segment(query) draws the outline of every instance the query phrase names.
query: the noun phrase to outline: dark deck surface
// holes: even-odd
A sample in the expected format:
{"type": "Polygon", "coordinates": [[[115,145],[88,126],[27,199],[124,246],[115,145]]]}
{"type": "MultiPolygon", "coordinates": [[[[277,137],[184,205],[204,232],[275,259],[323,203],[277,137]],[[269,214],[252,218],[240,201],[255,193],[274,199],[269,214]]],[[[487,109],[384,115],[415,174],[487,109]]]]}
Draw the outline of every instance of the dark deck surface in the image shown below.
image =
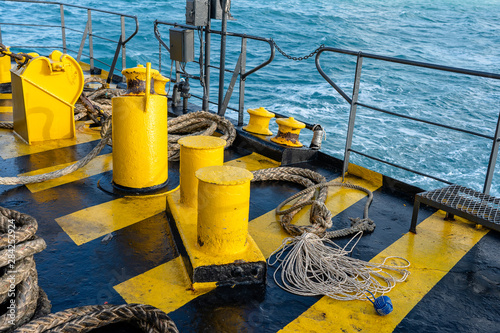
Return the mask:
{"type": "MultiPolygon", "coordinates": [[[[445,222],[435,210],[422,206],[419,216],[419,235],[407,235],[412,213],[413,196],[399,191],[406,186],[382,176],[383,184],[374,185],[374,199],[370,209],[370,217],[378,225],[373,233],[363,236],[353,253],[356,258],[371,260],[392,245],[407,250],[398,254],[418,263],[410,268],[409,282],[398,285],[388,296],[394,298],[394,312],[386,317],[376,315],[370,303],[358,301],[344,302],[298,296],[286,292],[277,287],[272,277],[275,268],[269,267],[267,283],[264,287],[219,288],[192,296],[184,302],[179,299],[186,295],[172,291],[176,282],[168,276],[152,273],[171,265],[179,256],[163,209],[149,206],[158,205],[163,199],[144,200],[144,210],[152,213],[128,224],[113,226],[104,235],[79,238],[78,245],[68,232],[72,223],[82,223],[83,215],[89,220],[84,229],[98,228],[106,204],[112,206],[121,199],[98,189],[98,181],[112,174],[111,170],[94,172],[79,179],[33,191],[26,186],[0,186],[0,206],[23,212],[37,218],[39,225],[38,235],[46,240],[47,249],[35,256],[40,284],[52,302],[54,312],[73,307],[94,304],[119,304],[124,302],[150,300],[152,304],[168,312],[181,332],[276,332],[287,327],[284,331],[313,332],[363,331],[368,332],[500,332],[500,278],[499,233],[476,228],[465,221],[445,222]],[[457,258],[457,263],[442,271],[432,265],[448,259],[458,241],[464,255],[457,258]],[[437,241],[443,250],[426,252],[437,241]],[[150,276],[164,276],[163,280],[154,280],[150,276]],[[426,234],[426,223],[432,226],[426,234]],[[437,273],[426,275],[428,270],[437,273]],[[424,267],[420,259],[430,267],[424,267]]],[[[1,151],[0,168],[2,176],[13,176],[78,160],[91,150],[98,138],[60,148],[23,153],[22,143],[8,130],[0,130],[1,151]]],[[[271,238],[260,237],[252,226],[281,202],[302,188],[296,185],[282,182],[252,183],[250,211],[250,233],[260,246],[268,246],[271,238]]],[[[348,227],[348,217],[361,217],[366,198],[353,199],[340,192],[331,200],[339,200],[339,211],[334,213],[334,229],[348,227]]],[[[311,161],[293,164],[320,172],[330,181],[340,176],[337,165],[323,156],[311,161]]],[[[237,160],[252,154],[248,143],[245,148],[233,148],[226,151],[225,161],[237,160]]],[[[169,180],[174,183],[178,180],[178,162],[171,162],[169,166],[169,180]]],[[[111,147],[106,147],[100,155],[103,160],[110,159],[111,147]]],[[[133,330],[115,327],[104,331],[124,332],[133,330]]],[[[9,113],[0,113],[1,120],[8,119],[9,113]]],[[[349,239],[339,239],[338,244],[345,244],[349,239]]],[[[274,152],[275,158],[283,152],[279,149],[274,152]]],[[[354,182],[367,183],[354,177],[354,182]]],[[[115,209],[123,209],[123,205],[117,205],[115,209]]]]}

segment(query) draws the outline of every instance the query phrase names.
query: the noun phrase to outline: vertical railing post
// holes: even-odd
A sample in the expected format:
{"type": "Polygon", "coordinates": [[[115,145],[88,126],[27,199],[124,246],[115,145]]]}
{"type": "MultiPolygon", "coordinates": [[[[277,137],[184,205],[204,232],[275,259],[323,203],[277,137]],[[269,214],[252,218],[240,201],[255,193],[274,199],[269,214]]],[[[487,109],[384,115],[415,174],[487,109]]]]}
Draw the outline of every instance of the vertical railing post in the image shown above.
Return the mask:
{"type": "Polygon", "coordinates": [[[483,191],[484,194],[489,194],[495,169],[495,167],[498,155],[500,142],[499,143],[500,137],[500,113],[499,115],[495,133],[489,161],[485,181],[483,191]]]}
{"type": "Polygon", "coordinates": [[[90,68],[90,73],[93,74],[94,68],[93,46],[92,26],[91,11],[90,9],[89,9],[87,10],[88,14],[88,23],[87,21],[88,26],[89,46],[90,68]]]}
{"type": "MultiPolygon", "coordinates": [[[[122,70],[127,68],[126,61],[126,46],[124,42],[125,42],[125,18],[122,14],[121,19],[121,32],[122,52],[122,70]]],[[[122,77],[123,82],[127,81],[126,80],[125,76],[122,76],[122,77]]]]}
{"type": "Polygon", "coordinates": [[[60,4],[60,14],[62,34],[62,41],[63,53],[65,54],[67,53],[66,36],[66,31],[64,13],[64,5],[62,4],[60,4]]]}
{"type": "Polygon", "coordinates": [[[211,15],[211,1],[208,1],[208,22],[204,29],[205,33],[205,49],[204,80],[204,85],[205,83],[202,105],[202,110],[209,111],[209,107],[210,85],[210,49],[211,37],[210,33],[211,21],[210,17],[211,15]]]}
{"type": "Polygon", "coordinates": [[[218,106],[218,111],[220,115],[223,100],[224,96],[224,86],[225,64],[226,44],[227,22],[227,0],[222,0],[222,13],[221,34],[221,38],[220,61],[219,85],[218,106]]]}
{"type": "Polygon", "coordinates": [[[3,45],[2,39],[1,26],[0,24],[0,43],[2,43],[3,45]]]}
{"type": "Polygon", "coordinates": [[[355,75],[351,104],[350,111],[348,127],[346,142],[343,167],[342,177],[342,181],[344,181],[345,175],[348,170],[350,151],[352,145],[353,133],[355,124],[355,120],[359,90],[360,81],[362,65],[363,58],[360,52],[357,57],[357,61],[355,75]]]}
{"type": "Polygon", "coordinates": [[[246,57],[247,39],[243,36],[241,43],[241,64],[240,73],[239,78],[240,76],[239,89],[239,103],[238,122],[238,126],[242,126],[243,124],[244,107],[245,87],[245,78],[243,78],[246,68],[246,57]]]}

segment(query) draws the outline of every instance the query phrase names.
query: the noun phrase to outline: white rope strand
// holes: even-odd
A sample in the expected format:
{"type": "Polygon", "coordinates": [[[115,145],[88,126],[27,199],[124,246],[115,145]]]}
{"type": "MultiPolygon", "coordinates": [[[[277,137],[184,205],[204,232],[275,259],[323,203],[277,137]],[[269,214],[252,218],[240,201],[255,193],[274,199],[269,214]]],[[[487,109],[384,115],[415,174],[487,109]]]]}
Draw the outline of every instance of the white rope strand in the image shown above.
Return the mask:
{"type": "Polygon", "coordinates": [[[325,295],[338,300],[367,300],[366,295],[367,291],[377,294],[386,294],[399,282],[405,281],[410,273],[407,269],[410,265],[409,261],[400,257],[387,257],[380,265],[353,258],[348,256],[360,240],[363,232],[359,232],[342,248],[329,239],[320,237],[312,233],[305,233],[297,237],[285,239],[280,247],[268,258],[268,265],[273,266],[279,264],[273,276],[277,285],[287,291],[298,295],[307,296],[325,295]],[[388,259],[399,259],[405,264],[388,264],[388,259]]]}

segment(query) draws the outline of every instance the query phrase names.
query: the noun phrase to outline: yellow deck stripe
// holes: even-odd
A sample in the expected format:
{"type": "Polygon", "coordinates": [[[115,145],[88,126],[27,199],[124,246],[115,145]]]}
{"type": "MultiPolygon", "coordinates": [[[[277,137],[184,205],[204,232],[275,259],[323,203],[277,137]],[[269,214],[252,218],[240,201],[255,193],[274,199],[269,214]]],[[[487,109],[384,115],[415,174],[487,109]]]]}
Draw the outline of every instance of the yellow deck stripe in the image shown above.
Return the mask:
{"type": "MultiPolygon", "coordinates": [[[[129,303],[140,303],[152,305],[168,313],[177,309],[197,297],[213,289],[214,287],[208,287],[196,292],[191,289],[191,282],[179,257],[120,284],[115,286],[115,290],[129,303]]],[[[225,165],[244,167],[251,171],[276,166],[280,163],[256,153],[251,154],[231,161],[226,162],[225,165]]],[[[165,198],[163,198],[163,209],[165,209],[165,198]]]]}
{"type": "Polygon", "coordinates": [[[166,203],[165,197],[161,197],[135,198],[121,198],[108,202],[87,208],[65,216],[56,219],[57,222],[78,246],[85,243],[148,218],[164,211],[166,203]]]}
{"type": "Polygon", "coordinates": [[[190,279],[183,264],[181,256],[168,262],[113,287],[124,299],[128,303],[133,303],[148,304],[157,307],[167,313],[175,310],[197,297],[211,290],[210,288],[195,291],[189,288],[190,284],[190,279]]]}
{"type": "MultiPolygon", "coordinates": [[[[141,303],[153,305],[168,313],[177,309],[201,294],[200,293],[196,294],[190,289],[190,281],[179,275],[179,270],[185,270],[179,260],[173,260],[122,283],[114,288],[128,303],[141,303]]],[[[275,219],[273,210],[251,221],[249,225],[249,231],[263,253],[266,257],[280,245],[284,237],[289,236],[281,228],[275,219]]],[[[332,188],[327,205],[335,215],[360,200],[367,195],[361,192],[340,188],[332,188]]],[[[348,181],[374,190],[381,186],[381,183],[373,184],[356,177],[348,177],[348,181]]],[[[307,210],[296,217],[303,225],[307,219],[307,210]]],[[[262,160],[262,156],[258,154],[252,154],[242,159],[256,158],[262,160]]],[[[268,162],[260,162],[263,167],[267,167],[268,162]]],[[[206,288],[202,293],[208,292],[212,288],[206,288]]],[[[253,161],[246,165],[257,165],[253,161]]],[[[236,164],[241,162],[232,161],[236,164]]]]}
{"type": "MultiPolygon", "coordinates": [[[[6,106],[1,103],[0,104],[0,113],[12,113],[12,105],[6,106]]],[[[11,103],[12,101],[12,94],[0,94],[0,100],[9,100],[11,103]]]]}
{"type": "MultiPolygon", "coordinates": [[[[78,180],[84,179],[110,170],[112,170],[112,154],[107,154],[103,155],[100,155],[91,160],[87,165],[79,169],[68,175],[44,182],[26,185],[31,192],[34,193],[65,184],[78,180]]],[[[73,162],[68,163],[51,167],[41,169],[18,175],[21,176],[25,176],[36,175],[59,170],[76,162],[73,162]]]]}
{"type": "Polygon", "coordinates": [[[394,307],[393,312],[389,315],[382,317],[376,314],[372,304],[367,301],[337,301],[325,296],[282,330],[279,332],[392,332],[411,310],[456,264],[488,231],[486,229],[476,230],[473,224],[461,218],[451,222],[443,220],[444,213],[439,211],[419,224],[417,236],[411,233],[406,234],[375,257],[370,261],[380,263],[386,256],[401,256],[407,258],[411,263],[411,274],[406,282],[397,285],[388,295],[392,300],[394,307]]]}
{"type": "Polygon", "coordinates": [[[43,152],[55,149],[67,147],[92,141],[100,139],[100,135],[98,130],[90,129],[81,122],[78,122],[76,128],[77,133],[76,138],[72,139],[54,140],[42,142],[40,144],[36,144],[29,145],[22,141],[18,136],[14,134],[12,130],[6,130],[4,129],[0,130],[0,139],[2,143],[0,146],[0,157],[6,159],[43,152]]]}
{"type": "MultiPolygon", "coordinates": [[[[87,208],[56,219],[59,224],[77,245],[80,245],[103,236],[111,232],[121,229],[164,211],[166,207],[166,201],[165,197],[159,197],[155,198],[122,198],[87,208]]],[[[245,165],[252,169],[266,167],[274,163],[270,160],[259,154],[250,154],[252,155],[242,157],[240,162],[234,160],[226,163],[245,165]]],[[[43,189],[44,183],[39,185],[35,189],[43,189]]],[[[85,170],[75,177],[83,176],[86,172],[85,170]]],[[[56,183],[50,183],[56,185],[59,180],[55,180],[56,183]]]]}
{"type": "MultiPolygon", "coordinates": [[[[249,231],[259,247],[263,254],[267,257],[280,246],[284,238],[289,237],[276,220],[275,211],[273,210],[249,222],[249,231]]],[[[330,187],[326,205],[334,216],[366,197],[366,193],[351,189],[340,187],[330,187]]],[[[380,180],[374,183],[355,176],[346,176],[346,182],[364,187],[372,191],[376,191],[382,184],[380,180]]],[[[294,219],[295,223],[299,225],[303,225],[310,224],[309,219],[309,209],[303,209],[294,219]]],[[[339,177],[331,182],[341,182],[341,177],[339,177]]]]}

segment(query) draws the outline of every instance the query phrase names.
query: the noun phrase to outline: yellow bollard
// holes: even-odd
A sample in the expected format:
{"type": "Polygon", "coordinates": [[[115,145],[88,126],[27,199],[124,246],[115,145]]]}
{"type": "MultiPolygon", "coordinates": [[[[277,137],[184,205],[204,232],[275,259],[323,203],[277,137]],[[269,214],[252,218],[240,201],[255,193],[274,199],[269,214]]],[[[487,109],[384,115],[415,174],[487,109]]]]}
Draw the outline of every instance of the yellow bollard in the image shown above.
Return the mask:
{"type": "Polygon", "coordinates": [[[277,135],[271,139],[271,141],[284,145],[292,147],[302,147],[303,145],[298,141],[301,128],[302,129],[305,128],[305,124],[296,120],[292,117],[287,119],[279,118],[281,119],[276,119],[276,123],[279,125],[279,129],[277,135]]]}
{"type": "Polygon", "coordinates": [[[269,129],[269,125],[270,119],[276,115],[274,113],[270,112],[261,106],[260,108],[256,109],[248,109],[247,111],[250,115],[250,117],[248,125],[242,128],[246,131],[252,133],[264,135],[272,135],[272,133],[269,129]]]}
{"type": "Polygon", "coordinates": [[[197,170],[196,175],[199,181],[198,192],[198,212],[197,227],[198,243],[203,251],[215,255],[223,255],[240,253],[246,249],[247,244],[250,192],[250,181],[253,177],[252,173],[245,169],[228,166],[210,166],[197,170]]]}
{"type": "Polygon", "coordinates": [[[166,89],[165,91],[166,83],[167,83],[171,80],[170,79],[158,73],[158,74],[153,77],[154,81],[154,89],[156,94],[166,96],[167,94],[166,89]]]}
{"type": "MultiPolygon", "coordinates": [[[[0,84],[4,83],[8,83],[11,82],[11,76],[10,72],[11,66],[11,57],[7,55],[0,53],[0,84]]],[[[7,51],[10,51],[8,47],[7,46],[7,51]]]]}
{"type": "Polygon", "coordinates": [[[113,129],[112,133],[113,147],[113,184],[123,189],[132,189],[144,192],[157,189],[165,186],[168,179],[168,119],[167,100],[164,96],[154,95],[152,76],[159,72],[151,69],[152,64],[148,63],[146,69],[142,66],[123,70],[122,74],[127,78],[127,94],[112,99],[113,114],[112,123],[113,129]]]}
{"type": "Polygon", "coordinates": [[[178,142],[180,146],[180,202],[187,206],[197,208],[198,186],[198,180],[195,176],[195,172],[199,169],[204,167],[211,166],[222,165],[224,157],[224,149],[226,142],[225,140],[211,136],[191,136],[182,138],[178,142]]]}

